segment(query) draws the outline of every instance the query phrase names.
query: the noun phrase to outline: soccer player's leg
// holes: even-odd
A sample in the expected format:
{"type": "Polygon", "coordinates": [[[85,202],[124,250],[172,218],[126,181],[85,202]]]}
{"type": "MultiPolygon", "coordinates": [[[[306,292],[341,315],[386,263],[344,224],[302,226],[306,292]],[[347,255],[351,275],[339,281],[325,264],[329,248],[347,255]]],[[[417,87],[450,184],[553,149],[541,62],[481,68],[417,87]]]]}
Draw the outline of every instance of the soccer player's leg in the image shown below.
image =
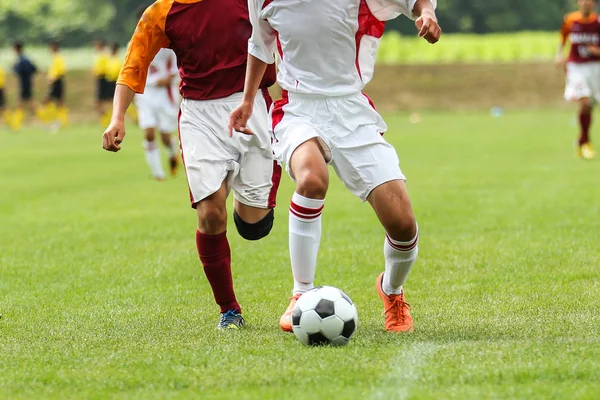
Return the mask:
{"type": "Polygon", "coordinates": [[[590,138],[590,130],[592,122],[593,108],[593,102],[590,97],[585,97],[578,100],[579,108],[579,113],[580,135],[578,140],[577,155],[582,158],[589,160],[595,158],[595,154],[591,145],[590,138]]]}
{"type": "Polygon", "coordinates": [[[228,138],[226,130],[218,126],[212,126],[212,122],[226,124],[228,113],[217,114],[213,108],[208,108],[204,102],[184,101],[179,126],[182,154],[185,171],[189,187],[192,206],[197,210],[198,224],[196,235],[196,243],[198,252],[204,271],[213,291],[214,298],[220,309],[221,315],[218,329],[238,329],[244,325],[241,308],[236,298],[231,270],[231,252],[226,232],[227,222],[226,200],[231,184],[231,177],[235,175],[239,166],[234,160],[238,157],[231,153],[229,147],[224,146],[222,141],[215,140],[215,132],[223,130],[223,138],[228,138]]]}
{"type": "Polygon", "coordinates": [[[11,116],[10,126],[13,131],[19,131],[22,127],[25,117],[25,111],[26,101],[22,98],[14,111],[11,116]]]}
{"type": "Polygon", "coordinates": [[[149,98],[137,95],[134,100],[140,111],[138,123],[139,127],[144,131],[144,138],[143,145],[146,162],[148,166],[153,179],[160,181],[165,180],[165,173],[162,166],[160,150],[156,138],[156,129],[158,126],[157,107],[154,107],[149,98]]]}
{"type": "Polygon", "coordinates": [[[579,65],[570,63],[567,67],[567,81],[565,91],[565,100],[578,103],[578,117],[580,129],[579,137],[576,143],[576,154],[579,158],[586,156],[594,156],[588,151],[592,148],[589,144],[589,134],[592,121],[593,97],[594,96],[593,83],[598,79],[594,76],[596,71],[593,65],[579,65]]]}
{"type": "Polygon", "coordinates": [[[155,137],[155,127],[148,127],[144,129],[144,135],[145,137],[143,143],[145,158],[153,179],[160,181],[165,180],[165,173],[162,164],[160,150],[155,137]]]}
{"type": "Polygon", "coordinates": [[[65,103],[65,84],[64,77],[55,82],[57,86],[55,89],[54,96],[57,108],[56,113],[56,119],[60,126],[67,126],[69,123],[69,111],[65,103]]]}
{"type": "Polygon", "coordinates": [[[363,96],[349,101],[347,105],[341,104],[342,116],[341,126],[336,130],[341,132],[345,129],[351,133],[331,138],[336,150],[332,164],[337,174],[351,192],[364,201],[368,201],[373,208],[386,232],[384,243],[385,271],[377,278],[377,291],[384,305],[386,331],[405,332],[412,331],[413,327],[410,306],[406,303],[403,286],[418,255],[418,239],[417,228],[411,205],[404,182],[405,178],[399,167],[399,160],[394,147],[387,143],[380,133],[386,130],[385,124],[363,96]],[[346,106],[351,112],[342,112],[346,106]]]}
{"type": "Polygon", "coordinates": [[[4,89],[0,87],[0,113],[1,123],[9,127],[11,126],[12,118],[11,112],[6,107],[4,89]]]}
{"type": "MultiPolygon", "coordinates": [[[[177,130],[178,109],[169,109],[172,107],[161,107],[162,109],[157,116],[158,120],[158,128],[161,133],[161,141],[167,150],[169,163],[170,172],[171,176],[175,176],[179,165],[179,145],[177,140],[173,137],[172,133],[177,130]]],[[[141,119],[141,113],[139,109],[138,114],[141,119]]]]}
{"type": "Polygon", "coordinates": [[[300,123],[277,129],[277,136],[278,140],[276,153],[282,154],[278,158],[286,162],[289,174],[296,183],[296,190],[291,199],[289,213],[289,250],[294,282],[292,297],[289,305],[280,320],[280,326],[283,331],[292,332],[291,314],[296,302],[302,294],[314,288],[314,282],[321,239],[321,217],[329,184],[329,173],[327,164],[330,159],[330,149],[323,139],[318,129],[310,124],[300,123]]]}
{"type": "Polygon", "coordinates": [[[198,228],[196,236],[197,250],[207,278],[212,288],[215,300],[220,307],[221,317],[218,328],[223,329],[238,329],[244,325],[244,320],[241,314],[241,309],[235,295],[231,270],[231,252],[226,234],[227,222],[226,200],[228,192],[225,181],[219,190],[195,204],[198,216],[198,228]]]}
{"type": "Polygon", "coordinates": [[[413,332],[413,322],[410,313],[410,307],[406,301],[403,289],[404,284],[418,255],[418,231],[404,180],[395,180],[383,184],[377,187],[370,193],[368,200],[375,211],[386,232],[386,237],[384,243],[385,271],[376,279],[376,288],[384,304],[386,330],[398,332],[413,332]]]}

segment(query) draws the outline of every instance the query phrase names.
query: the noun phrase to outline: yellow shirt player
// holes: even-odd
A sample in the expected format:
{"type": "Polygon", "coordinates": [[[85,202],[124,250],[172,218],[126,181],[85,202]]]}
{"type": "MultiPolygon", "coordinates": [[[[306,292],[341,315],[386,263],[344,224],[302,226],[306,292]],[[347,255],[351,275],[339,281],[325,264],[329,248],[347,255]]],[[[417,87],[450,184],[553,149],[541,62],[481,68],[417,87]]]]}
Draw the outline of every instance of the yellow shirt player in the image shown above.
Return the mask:
{"type": "Polygon", "coordinates": [[[108,90],[107,73],[109,59],[104,40],[100,39],[95,42],[96,57],[94,61],[93,72],[96,82],[96,110],[101,118],[105,112],[105,103],[110,102],[112,99],[108,90]]]}
{"type": "MultiPolygon", "coordinates": [[[[111,101],[114,96],[118,79],[123,65],[123,59],[118,54],[119,47],[118,43],[112,43],[110,56],[107,61],[106,74],[107,85],[108,87],[107,94],[111,101]]],[[[138,118],[136,108],[132,105],[127,109],[127,114],[137,123],[138,118]]],[[[110,123],[110,119],[112,116],[112,111],[109,111],[103,119],[103,125],[106,126],[110,123]]]]}
{"type": "Polygon", "coordinates": [[[60,53],[60,48],[58,43],[54,41],[50,43],[50,50],[52,54],[52,60],[48,72],[49,90],[44,102],[44,106],[38,113],[43,122],[48,123],[52,123],[54,127],[68,124],[68,110],[64,104],[65,84],[65,79],[67,71],[65,62],[63,57],[60,53]],[[58,121],[58,125],[54,124],[58,121]]]}
{"type": "Polygon", "coordinates": [[[2,118],[3,123],[10,126],[11,120],[10,114],[6,108],[4,88],[5,84],[5,72],[2,66],[0,66],[0,114],[2,118]]]}

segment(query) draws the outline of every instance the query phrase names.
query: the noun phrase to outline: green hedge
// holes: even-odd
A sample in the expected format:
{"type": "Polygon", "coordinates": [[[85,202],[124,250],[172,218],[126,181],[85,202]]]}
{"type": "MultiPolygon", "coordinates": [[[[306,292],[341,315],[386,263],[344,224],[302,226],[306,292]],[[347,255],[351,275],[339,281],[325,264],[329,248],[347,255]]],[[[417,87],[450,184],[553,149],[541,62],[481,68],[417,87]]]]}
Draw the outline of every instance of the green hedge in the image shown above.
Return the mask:
{"type": "Polygon", "coordinates": [[[438,44],[432,46],[416,36],[402,36],[396,32],[390,32],[385,34],[382,40],[378,56],[378,62],[391,65],[402,64],[466,63],[522,62],[545,61],[550,61],[554,58],[559,41],[558,34],[545,32],[523,32],[512,34],[489,34],[485,35],[455,34],[444,35],[438,44]]]}

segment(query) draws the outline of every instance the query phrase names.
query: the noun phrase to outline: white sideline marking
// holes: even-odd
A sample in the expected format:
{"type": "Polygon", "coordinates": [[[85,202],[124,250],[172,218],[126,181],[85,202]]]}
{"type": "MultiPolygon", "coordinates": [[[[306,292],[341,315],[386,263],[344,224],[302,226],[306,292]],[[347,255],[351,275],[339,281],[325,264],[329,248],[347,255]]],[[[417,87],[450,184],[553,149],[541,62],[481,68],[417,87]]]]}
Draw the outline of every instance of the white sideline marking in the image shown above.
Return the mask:
{"type": "Polygon", "coordinates": [[[421,377],[424,369],[429,362],[429,359],[438,351],[438,346],[430,343],[418,343],[404,349],[395,357],[391,360],[390,371],[385,380],[384,385],[377,390],[371,397],[371,399],[400,400],[405,400],[409,398],[412,389],[421,377]]]}

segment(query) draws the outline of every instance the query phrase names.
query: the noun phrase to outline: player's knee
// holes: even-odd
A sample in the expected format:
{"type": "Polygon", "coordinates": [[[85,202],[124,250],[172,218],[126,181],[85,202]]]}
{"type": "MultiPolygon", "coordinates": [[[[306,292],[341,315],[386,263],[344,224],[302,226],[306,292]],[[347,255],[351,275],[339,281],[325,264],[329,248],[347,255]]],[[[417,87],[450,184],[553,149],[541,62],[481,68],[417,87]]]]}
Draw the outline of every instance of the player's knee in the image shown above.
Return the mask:
{"type": "Polygon", "coordinates": [[[387,232],[389,236],[393,239],[398,241],[407,242],[413,240],[417,232],[417,226],[415,218],[412,214],[403,215],[391,224],[387,225],[387,232]]]}
{"type": "Polygon", "coordinates": [[[261,220],[255,223],[248,223],[242,219],[239,215],[235,210],[233,215],[235,224],[239,234],[245,239],[250,241],[254,241],[259,240],[269,235],[274,223],[274,211],[272,208],[265,217],[261,220]]]}
{"type": "Polygon", "coordinates": [[[209,201],[202,201],[196,205],[196,207],[198,214],[198,224],[201,231],[208,234],[215,234],[221,232],[226,227],[227,221],[227,215],[226,208],[224,207],[209,201]]]}
{"type": "Polygon", "coordinates": [[[324,199],[327,193],[329,181],[327,173],[316,173],[307,171],[295,177],[296,181],[296,192],[305,197],[315,199],[324,199]]]}
{"type": "Polygon", "coordinates": [[[145,133],[145,137],[148,142],[153,142],[155,139],[155,134],[154,129],[153,129],[149,128],[151,129],[146,129],[145,133]]]}

